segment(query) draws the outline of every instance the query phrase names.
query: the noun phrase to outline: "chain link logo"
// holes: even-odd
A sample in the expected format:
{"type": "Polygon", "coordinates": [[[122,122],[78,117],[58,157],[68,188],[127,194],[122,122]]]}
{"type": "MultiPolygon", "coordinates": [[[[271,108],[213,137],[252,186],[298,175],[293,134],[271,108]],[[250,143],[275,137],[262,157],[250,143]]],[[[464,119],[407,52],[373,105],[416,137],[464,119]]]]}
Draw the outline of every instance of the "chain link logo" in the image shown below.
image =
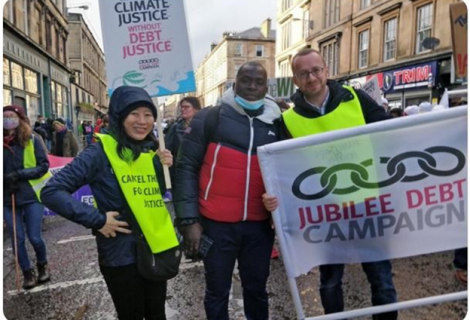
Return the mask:
{"type": "Polygon", "coordinates": [[[369,175],[367,168],[373,164],[373,160],[369,159],[364,161],[359,164],[353,163],[346,163],[335,165],[329,168],[323,167],[317,167],[309,169],[300,174],[295,180],[292,186],[292,192],[298,198],[304,200],[314,200],[319,199],[331,193],[338,195],[343,195],[353,193],[361,188],[366,189],[374,189],[386,187],[394,184],[398,182],[414,182],[424,179],[430,175],[439,176],[450,176],[459,172],[464,168],[466,159],[465,155],[459,150],[445,146],[435,146],[424,150],[424,152],[416,151],[404,152],[392,158],[384,157],[380,157],[380,163],[387,164],[386,169],[389,177],[383,181],[373,182],[368,181],[369,175]],[[453,168],[449,170],[439,170],[437,167],[437,161],[432,155],[436,153],[446,153],[457,157],[457,165],[453,168]],[[314,194],[306,194],[299,189],[302,183],[306,178],[320,174],[320,184],[324,189],[314,194]],[[416,175],[406,175],[406,167],[403,161],[412,158],[416,158],[419,166],[424,172],[416,175]],[[350,178],[352,182],[351,186],[344,188],[337,188],[336,185],[338,180],[337,173],[341,171],[351,171],[350,178]]]}

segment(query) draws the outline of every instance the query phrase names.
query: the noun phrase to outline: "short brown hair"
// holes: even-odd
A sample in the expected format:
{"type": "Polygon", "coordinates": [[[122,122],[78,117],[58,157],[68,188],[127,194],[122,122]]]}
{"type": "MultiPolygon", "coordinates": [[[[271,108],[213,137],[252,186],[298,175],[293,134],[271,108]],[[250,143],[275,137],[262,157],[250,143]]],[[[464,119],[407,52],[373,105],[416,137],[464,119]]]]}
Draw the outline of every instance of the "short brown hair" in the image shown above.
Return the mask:
{"type": "Polygon", "coordinates": [[[294,65],[296,58],[303,56],[309,55],[309,54],[313,53],[317,54],[321,57],[324,64],[326,67],[326,63],[320,51],[313,49],[309,48],[306,48],[302,49],[294,55],[294,56],[291,61],[291,69],[293,73],[294,71],[294,65]]]}
{"type": "Polygon", "coordinates": [[[197,110],[201,110],[201,105],[199,101],[196,97],[189,96],[187,97],[182,98],[179,104],[181,107],[181,103],[185,102],[185,101],[189,103],[193,106],[193,108],[197,110]]]}

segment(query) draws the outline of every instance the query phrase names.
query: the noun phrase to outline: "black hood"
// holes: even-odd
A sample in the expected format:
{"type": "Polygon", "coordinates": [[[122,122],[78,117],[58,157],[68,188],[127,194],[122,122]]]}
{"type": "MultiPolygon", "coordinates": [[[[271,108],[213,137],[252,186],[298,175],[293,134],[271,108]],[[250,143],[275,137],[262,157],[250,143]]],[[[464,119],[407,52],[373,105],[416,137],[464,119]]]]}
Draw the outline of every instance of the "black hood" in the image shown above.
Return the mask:
{"type": "Polygon", "coordinates": [[[157,111],[155,106],[151,98],[147,92],[143,89],[138,87],[126,86],[121,86],[114,90],[111,97],[110,102],[108,113],[109,115],[109,125],[111,129],[118,126],[124,117],[128,115],[132,110],[140,106],[147,106],[152,112],[155,119],[157,118],[157,111]]]}

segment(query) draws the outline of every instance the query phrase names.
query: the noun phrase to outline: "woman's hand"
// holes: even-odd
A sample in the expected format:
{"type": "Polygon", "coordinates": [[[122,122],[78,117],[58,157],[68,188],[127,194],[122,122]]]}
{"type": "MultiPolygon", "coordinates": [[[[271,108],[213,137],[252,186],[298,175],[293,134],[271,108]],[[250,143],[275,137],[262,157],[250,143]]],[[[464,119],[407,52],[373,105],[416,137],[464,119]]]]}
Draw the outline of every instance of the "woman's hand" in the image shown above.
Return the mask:
{"type": "Polygon", "coordinates": [[[123,221],[116,220],[115,217],[119,215],[119,212],[113,211],[108,211],[110,212],[106,212],[106,214],[107,218],[106,223],[102,228],[97,231],[101,232],[106,238],[112,237],[116,237],[116,232],[119,232],[127,234],[131,234],[132,232],[130,229],[124,228],[129,226],[127,222],[123,221]]]}
{"type": "Polygon", "coordinates": [[[173,165],[173,156],[169,150],[168,149],[160,150],[161,149],[157,150],[157,154],[159,157],[162,164],[167,166],[170,167],[173,165]]]}
{"type": "Polygon", "coordinates": [[[265,193],[262,195],[262,199],[264,206],[268,211],[272,212],[276,210],[278,206],[278,201],[277,197],[268,195],[268,194],[265,193]]]}

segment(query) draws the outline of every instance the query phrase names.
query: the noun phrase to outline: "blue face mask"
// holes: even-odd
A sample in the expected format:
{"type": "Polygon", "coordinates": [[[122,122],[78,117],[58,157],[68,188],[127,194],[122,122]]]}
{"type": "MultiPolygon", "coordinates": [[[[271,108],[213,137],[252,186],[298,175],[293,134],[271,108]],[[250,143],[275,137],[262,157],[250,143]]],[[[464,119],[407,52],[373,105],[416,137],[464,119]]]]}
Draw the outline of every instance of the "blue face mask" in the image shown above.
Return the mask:
{"type": "Polygon", "coordinates": [[[243,108],[247,110],[257,110],[262,106],[264,105],[264,99],[259,100],[255,101],[249,101],[241,97],[236,95],[235,97],[235,101],[243,108]]]}

